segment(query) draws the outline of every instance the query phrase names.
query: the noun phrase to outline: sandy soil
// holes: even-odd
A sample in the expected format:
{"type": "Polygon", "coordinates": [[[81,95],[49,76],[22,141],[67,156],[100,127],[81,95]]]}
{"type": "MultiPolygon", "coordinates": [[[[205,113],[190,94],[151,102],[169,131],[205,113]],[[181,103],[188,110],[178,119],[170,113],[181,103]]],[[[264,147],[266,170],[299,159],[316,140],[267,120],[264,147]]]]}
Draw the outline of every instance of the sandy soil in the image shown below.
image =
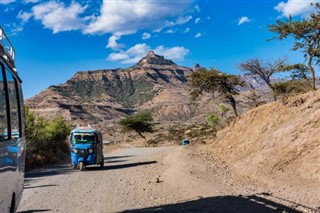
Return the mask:
{"type": "Polygon", "coordinates": [[[102,169],[98,167],[88,167],[85,171],[73,170],[67,165],[61,165],[46,169],[32,171],[26,175],[26,180],[24,194],[18,209],[18,212],[124,212],[248,212],[318,212],[315,207],[304,206],[305,201],[301,200],[297,203],[288,193],[284,195],[274,188],[266,188],[267,186],[236,175],[229,170],[226,166],[199,156],[199,149],[195,146],[166,146],[154,148],[123,148],[107,154],[105,158],[106,166],[102,169]]]}

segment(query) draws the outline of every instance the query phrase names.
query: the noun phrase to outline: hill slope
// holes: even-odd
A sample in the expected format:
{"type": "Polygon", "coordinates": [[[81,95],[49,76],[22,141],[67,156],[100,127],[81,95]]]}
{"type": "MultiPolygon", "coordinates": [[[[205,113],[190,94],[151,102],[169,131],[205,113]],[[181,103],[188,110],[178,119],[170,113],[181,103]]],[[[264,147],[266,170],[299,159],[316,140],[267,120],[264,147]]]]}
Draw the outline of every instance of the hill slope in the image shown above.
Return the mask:
{"type": "Polygon", "coordinates": [[[315,91],[291,98],[283,102],[275,102],[263,105],[244,114],[227,128],[219,132],[215,140],[211,141],[210,148],[210,152],[213,157],[225,162],[235,170],[244,175],[258,179],[267,183],[279,182],[281,187],[291,187],[308,186],[310,190],[317,194],[316,197],[320,198],[320,133],[319,129],[320,125],[320,91],[315,91]]]}

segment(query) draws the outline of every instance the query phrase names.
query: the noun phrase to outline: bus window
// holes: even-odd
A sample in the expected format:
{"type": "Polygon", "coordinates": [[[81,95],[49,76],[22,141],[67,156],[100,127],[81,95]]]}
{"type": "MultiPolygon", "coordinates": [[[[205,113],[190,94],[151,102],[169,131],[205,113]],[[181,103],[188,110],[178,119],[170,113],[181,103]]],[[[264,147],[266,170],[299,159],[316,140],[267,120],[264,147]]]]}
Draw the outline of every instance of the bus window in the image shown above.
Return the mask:
{"type": "Polygon", "coordinates": [[[3,77],[2,66],[0,66],[0,142],[4,141],[8,139],[7,124],[7,113],[5,91],[4,79],[3,77]]]}
{"type": "Polygon", "coordinates": [[[20,82],[17,81],[18,85],[17,84],[18,90],[19,101],[20,107],[20,116],[21,122],[20,133],[20,137],[24,136],[25,134],[25,125],[24,112],[24,108],[23,97],[22,88],[20,82]]]}
{"type": "Polygon", "coordinates": [[[11,139],[18,139],[20,136],[20,125],[18,101],[16,85],[16,80],[15,78],[7,68],[6,70],[6,75],[7,79],[8,91],[10,103],[10,108],[11,128],[11,139]]]}

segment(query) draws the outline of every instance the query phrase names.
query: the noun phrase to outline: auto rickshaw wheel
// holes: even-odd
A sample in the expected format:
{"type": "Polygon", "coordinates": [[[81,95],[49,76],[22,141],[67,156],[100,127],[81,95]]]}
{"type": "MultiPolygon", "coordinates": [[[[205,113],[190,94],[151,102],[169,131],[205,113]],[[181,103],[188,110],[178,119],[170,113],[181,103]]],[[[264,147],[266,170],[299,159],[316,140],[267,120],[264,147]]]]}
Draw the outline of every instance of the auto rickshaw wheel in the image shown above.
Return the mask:
{"type": "Polygon", "coordinates": [[[100,164],[100,167],[103,168],[104,166],[104,162],[103,160],[100,164]]]}
{"type": "Polygon", "coordinates": [[[85,163],[81,162],[80,161],[79,166],[80,171],[83,171],[84,169],[84,164],[85,163]]]}

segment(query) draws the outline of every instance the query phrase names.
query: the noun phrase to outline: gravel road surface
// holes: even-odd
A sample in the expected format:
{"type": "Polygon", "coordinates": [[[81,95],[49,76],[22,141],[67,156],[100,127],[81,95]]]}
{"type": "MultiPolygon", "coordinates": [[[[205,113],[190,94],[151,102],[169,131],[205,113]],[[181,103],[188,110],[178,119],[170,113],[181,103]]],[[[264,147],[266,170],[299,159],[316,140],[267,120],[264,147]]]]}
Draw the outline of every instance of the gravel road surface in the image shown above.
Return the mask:
{"type": "Polygon", "coordinates": [[[83,172],[72,168],[68,165],[55,166],[48,169],[35,170],[26,174],[25,188],[22,200],[18,209],[19,213],[40,212],[64,212],[68,213],[79,212],[184,212],[314,212],[318,210],[293,201],[285,197],[280,197],[260,185],[238,178],[224,166],[213,162],[209,162],[197,155],[194,148],[187,146],[168,146],[153,148],[124,148],[105,155],[105,168],[89,167],[83,172]]]}

